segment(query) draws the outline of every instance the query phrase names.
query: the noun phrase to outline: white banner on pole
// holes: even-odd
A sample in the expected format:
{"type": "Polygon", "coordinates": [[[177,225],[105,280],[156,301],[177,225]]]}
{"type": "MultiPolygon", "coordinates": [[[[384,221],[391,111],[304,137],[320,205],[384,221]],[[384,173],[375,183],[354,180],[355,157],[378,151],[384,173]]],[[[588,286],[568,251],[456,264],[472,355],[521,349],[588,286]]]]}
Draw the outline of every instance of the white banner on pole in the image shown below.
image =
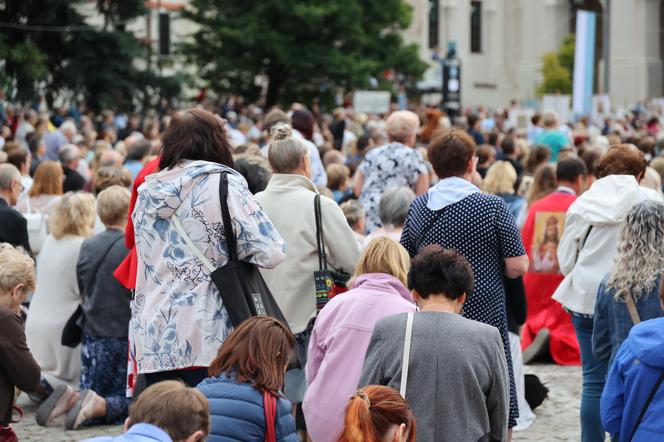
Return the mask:
{"type": "Polygon", "coordinates": [[[555,112],[557,115],[561,123],[565,124],[570,122],[570,109],[571,97],[568,95],[544,95],[542,99],[542,112],[555,112]]]}

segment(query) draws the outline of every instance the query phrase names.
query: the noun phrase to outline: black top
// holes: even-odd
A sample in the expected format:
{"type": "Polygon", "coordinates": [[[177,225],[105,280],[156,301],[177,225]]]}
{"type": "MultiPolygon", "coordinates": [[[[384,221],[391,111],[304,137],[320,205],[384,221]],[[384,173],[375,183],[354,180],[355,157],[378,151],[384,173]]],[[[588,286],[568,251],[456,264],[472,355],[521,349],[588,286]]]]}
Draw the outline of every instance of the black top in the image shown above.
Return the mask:
{"type": "Polygon", "coordinates": [[[86,182],[84,178],[76,171],[65,166],[63,169],[65,178],[63,184],[63,191],[66,193],[72,191],[78,191],[82,190],[85,186],[86,182]]]}
{"type": "Polygon", "coordinates": [[[7,201],[4,198],[0,197],[0,242],[5,242],[17,247],[22,247],[29,253],[31,253],[27,228],[27,221],[20,213],[8,205],[7,201]]]}
{"type": "Polygon", "coordinates": [[[86,334],[103,337],[127,337],[130,317],[130,308],[131,292],[123,286],[115,279],[113,272],[127,255],[128,251],[125,245],[123,232],[119,230],[109,229],[91,238],[85,240],[81,247],[77,264],[77,277],[79,289],[83,299],[83,330],[86,334]]]}

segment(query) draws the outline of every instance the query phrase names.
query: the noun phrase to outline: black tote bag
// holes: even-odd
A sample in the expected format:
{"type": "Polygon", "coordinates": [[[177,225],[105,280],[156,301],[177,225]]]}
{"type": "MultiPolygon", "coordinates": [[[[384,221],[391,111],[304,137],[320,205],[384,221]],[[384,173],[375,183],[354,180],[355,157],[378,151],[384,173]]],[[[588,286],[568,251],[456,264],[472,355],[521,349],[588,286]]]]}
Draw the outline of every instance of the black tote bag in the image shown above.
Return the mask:
{"type": "MultiPolygon", "coordinates": [[[[254,264],[239,260],[237,253],[237,240],[232,227],[232,222],[227,202],[228,192],[228,172],[221,172],[219,190],[225,239],[229,260],[224,266],[211,271],[211,279],[219,291],[224,307],[228,313],[231,326],[236,327],[251,316],[271,316],[281,321],[284,325],[289,326],[285,318],[258,269],[254,264]]],[[[202,254],[184,231],[178,220],[174,217],[174,225],[192,251],[209,269],[213,266],[202,254]]]]}

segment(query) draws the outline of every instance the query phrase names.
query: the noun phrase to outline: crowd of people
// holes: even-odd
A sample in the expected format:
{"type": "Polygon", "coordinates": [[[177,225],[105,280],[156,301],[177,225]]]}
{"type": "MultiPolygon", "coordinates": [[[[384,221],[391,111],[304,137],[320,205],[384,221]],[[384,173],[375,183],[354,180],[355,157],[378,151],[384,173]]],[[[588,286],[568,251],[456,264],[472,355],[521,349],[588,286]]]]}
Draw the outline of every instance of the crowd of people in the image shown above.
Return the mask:
{"type": "Polygon", "coordinates": [[[262,109],[235,96],[225,101],[141,116],[62,108],[52,115],[42,109],[4,107],[0,156],[0,440],[14,440],[15,395],[26,394],[35,405],[38,425],[63,425],[70,430],[98,424],[125,424],[125,435],[94,440],[220,441],[224,440],[337,441],[504,441],[533,424],[537,402],[526,388],[523,365],[537,361],[582,366],[581,439],[586,442],[604,441],[606,431],[617,440],[655,440],[664,435],[658,412],[664,409],[664,332],[664,288],[660,282],[664,264],[663,134],[659,121],[640,108],[620,118],[562,124],[552,111],[534,115],[527,128],[514,127],[509,114],[478,109],[452,121],[436,108],[418,108],[368,116],[345,105],[330,114],[295,103],[288,109],[262,109]],[[279,318],[263,314],[260,294],[253,298],[255,314],[237,325],[224,285],[230,272],[255,268],[280,310],[279,318]]]}

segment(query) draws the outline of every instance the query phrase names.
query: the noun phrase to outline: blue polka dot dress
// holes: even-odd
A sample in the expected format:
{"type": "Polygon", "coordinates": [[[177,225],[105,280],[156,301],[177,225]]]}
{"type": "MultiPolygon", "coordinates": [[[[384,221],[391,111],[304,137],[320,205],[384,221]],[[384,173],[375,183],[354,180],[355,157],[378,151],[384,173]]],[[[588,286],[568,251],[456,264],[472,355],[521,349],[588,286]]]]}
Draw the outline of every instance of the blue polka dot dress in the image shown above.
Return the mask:
{"type": "Polygon", "coordinates": [[[422,195],[413,202],[400,241],[412,257],[429,244],[438,244],[446,248],[456,250],[469,261],[474,271],[475,279],[474,292],[464,305],[462,313],[465,317],[494,326],[500,331],[504,346],[510,379],[510,397],[509,428],[515,426],[518,415],[518,408],[507,327],[505,294],[503,284],[504,258],[526,255],[519,231],[504,201],[498,196],[477,193],[473,193],[460,201],[435,212],[427,208],[428,195],[422,195]]]}

